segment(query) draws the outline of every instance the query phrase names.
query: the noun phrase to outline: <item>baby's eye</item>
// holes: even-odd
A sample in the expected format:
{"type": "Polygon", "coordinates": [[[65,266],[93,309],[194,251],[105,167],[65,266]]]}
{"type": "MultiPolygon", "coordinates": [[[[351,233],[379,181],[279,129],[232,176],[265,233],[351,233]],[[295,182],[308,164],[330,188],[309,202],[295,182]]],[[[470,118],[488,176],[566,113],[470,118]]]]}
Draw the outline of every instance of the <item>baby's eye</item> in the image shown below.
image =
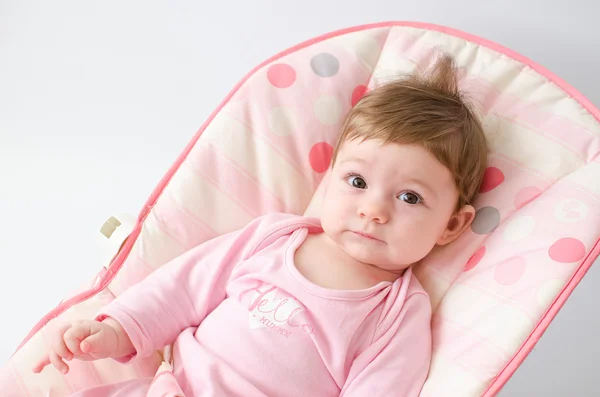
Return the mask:
{"type": "Polygon", "coordinates": [[[414,205],[419,203],[423,201],[422,200],[417,194],[410,192],[406,192],[399,195],[398,198],[408,204],[414,205]]]}
{"type": "Polygon", "coordinates": [[[363,178],[359,176],[354,175],[348,177],[347,180],[350,185],[355,188],[362,189],[366,189],[367,185],[363,178]]]}

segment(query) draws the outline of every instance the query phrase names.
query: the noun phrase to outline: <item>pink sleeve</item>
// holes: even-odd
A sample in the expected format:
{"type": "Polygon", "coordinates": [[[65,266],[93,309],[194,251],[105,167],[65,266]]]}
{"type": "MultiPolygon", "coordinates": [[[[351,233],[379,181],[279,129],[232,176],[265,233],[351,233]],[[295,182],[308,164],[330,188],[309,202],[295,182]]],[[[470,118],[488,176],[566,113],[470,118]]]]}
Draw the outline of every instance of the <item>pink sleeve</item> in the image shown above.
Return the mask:
{"type": "MultiPolygon", "coordinates": [[[[100,320],[107,317],[111,317],[120,323],[131,340],[137,352],[137,356],[144,357],[173,342],[179,333],[190,326],[196,326],[226,297],[225,288],[232,270],[237,263],[248,256],[255,247],[260,237],[265,235],[266,230],[273,226],[273,215],[254,220],[243,229],[223,235],[208,241],[188,251],[159,268],[142,281],[129,289],[99,312],[96,318],[100,320]]],[[[124,357],[118,361],[127,361],[133,357],[124,357]]]]}
{"type": "Polygon", "coordinates": [[[425,294],[417,293],[410,296],[405,302],[401,312],[396,321],[400,321],[399,327],[391,327],[389,334],[384,334],[354,360],[348,379],[342,390],[340,397],[386,397],[391,396],[418,397],[427,376],[431,359],[431,306],[429,297],[425,294]]]}

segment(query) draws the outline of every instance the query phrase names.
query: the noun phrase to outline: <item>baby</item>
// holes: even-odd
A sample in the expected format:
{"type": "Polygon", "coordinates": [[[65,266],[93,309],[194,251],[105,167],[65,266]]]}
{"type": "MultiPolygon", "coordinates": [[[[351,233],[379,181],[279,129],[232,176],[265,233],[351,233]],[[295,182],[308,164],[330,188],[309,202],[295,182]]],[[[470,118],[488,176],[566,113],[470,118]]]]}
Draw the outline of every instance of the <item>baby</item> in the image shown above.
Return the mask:
{"type": "MultiPolygon", "coordinates": [[[[174,341],[174,376],[186,396],[302,397],[311,396],[379,397],[418,396],[428,373],[431,356],[430,299],[411,271],[411,266],[424,258],[436,245],[448,245],[468,228],[476,212],[470,204],[479,187],[487,161],[486,142],[480,122],[463,100],[457,88],[456,70],[450,57],[442,57],[428,73],[385,84],[365,95],[347,115],[333,156],[330,174],[326,183],[320,219],[283,214],[269,214],[252,221],[242,229],[210,240],[168,263],[101,310],[95,320],[74,321],[55,332],[49,349],[32,370],[37,373],[50,364],[66,374],[69,360],[111,358],[124,362],[149,355],[174,341]]],[[[138,379],[77,392],[76,397],[103,396],[146,396],[153,379],[138,379]]]]}

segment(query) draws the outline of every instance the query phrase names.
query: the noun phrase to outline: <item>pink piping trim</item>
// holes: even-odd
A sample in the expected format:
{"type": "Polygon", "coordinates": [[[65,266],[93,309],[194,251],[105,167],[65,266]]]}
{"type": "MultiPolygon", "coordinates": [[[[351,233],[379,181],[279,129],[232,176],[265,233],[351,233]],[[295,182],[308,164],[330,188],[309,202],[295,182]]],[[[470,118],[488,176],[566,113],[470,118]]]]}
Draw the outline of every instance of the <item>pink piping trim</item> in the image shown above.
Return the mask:
{"type": "MultiPolygon", "coordinates": [[[[525,57],[507,48],[483,38],[451,28],[427,23],[413,22],[383,22],[348,28],[328,33],[309,40],[287,49],[268,59],[253,69],[238,83],[204,123],[182,152],[156,187],[139,214],[137,223],[132,233],[100,282],[93,288],[65,301],[42,318],[33,328],[17,349],[17,351],[36,333],[49,321],[62,313],[70,307],[94,296],[109,284],[123,264],[140,232],[141,225],[173,175],[187,156],[205,129],[216,115],[247,80],[257,71],[266,65],[291,53],[319,42],[338,36],[358,31],[384,27],[405,26],[436,31],[461,38],[486,47],[510,57],[519,62],[524,64],[550,80],[578,102],[600,122],[600,111],[584,96],[560,78],[545,68],[525,57]]],[[[533,348],[574,289],[600,254],[600,238],[567,284],[563,289],[522,346],[484,393],[482,397],[490,397],[495,395],[503,386],[533,348]]]]}

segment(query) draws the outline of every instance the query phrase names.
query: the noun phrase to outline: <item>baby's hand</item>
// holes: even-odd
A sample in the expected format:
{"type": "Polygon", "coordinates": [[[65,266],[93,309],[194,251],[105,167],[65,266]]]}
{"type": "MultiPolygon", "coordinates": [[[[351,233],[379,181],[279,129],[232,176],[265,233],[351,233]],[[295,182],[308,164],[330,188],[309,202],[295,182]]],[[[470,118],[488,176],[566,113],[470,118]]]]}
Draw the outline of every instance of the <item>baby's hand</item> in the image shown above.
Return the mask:
{"type": "Polygon", "coordinates": [[[119,341],[123,338],[121,334],[125,334],[121,326],[115,320],[108,319],[103,322],[88,320],[81,320],[68,324],[63,325],[51,334],[49,341],[49,347],[48,351],[36,364],[33,368],[33,373],[40,373],[47,365],[52,364],[56,369],[65,374],[69,371],[69,367],[65,361],[69,361],[75,358],[82,360],[94,360],[104,358],[117,356],[119,352],[119,341]]]}

